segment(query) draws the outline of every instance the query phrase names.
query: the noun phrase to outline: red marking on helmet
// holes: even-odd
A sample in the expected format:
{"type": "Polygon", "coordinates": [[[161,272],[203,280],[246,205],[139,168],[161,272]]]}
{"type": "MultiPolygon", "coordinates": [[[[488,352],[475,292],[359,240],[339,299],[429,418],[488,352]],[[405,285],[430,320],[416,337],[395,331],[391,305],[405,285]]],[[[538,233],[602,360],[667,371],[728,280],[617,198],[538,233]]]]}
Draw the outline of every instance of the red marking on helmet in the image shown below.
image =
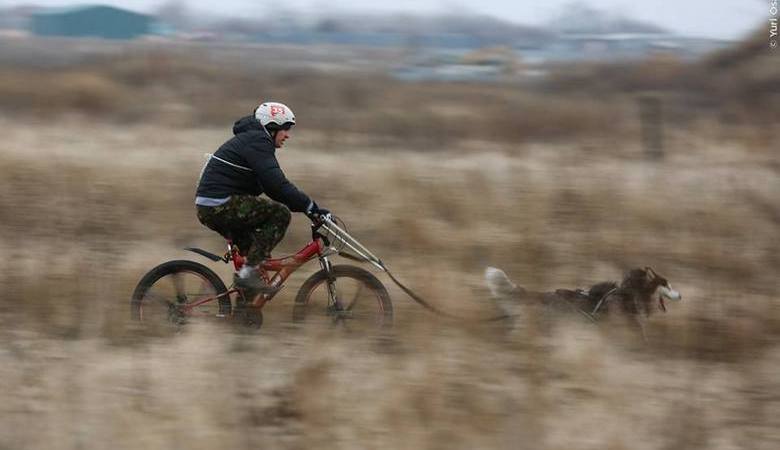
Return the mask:
{"type": "Polygon", "coordinates": [[[272,117],[276,117],[278,115],[285,115],[286,113],[285,108],[281,106],[271,106],[270,111],[270,113],[272,117]]]}

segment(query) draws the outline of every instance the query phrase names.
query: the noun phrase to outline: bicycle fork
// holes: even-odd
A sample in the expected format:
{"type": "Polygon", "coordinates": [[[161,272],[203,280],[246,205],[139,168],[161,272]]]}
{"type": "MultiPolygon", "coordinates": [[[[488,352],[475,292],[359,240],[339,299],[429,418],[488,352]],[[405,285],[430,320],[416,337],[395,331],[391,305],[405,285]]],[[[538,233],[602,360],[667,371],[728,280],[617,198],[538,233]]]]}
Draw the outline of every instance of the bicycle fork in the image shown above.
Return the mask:
{"type": "Polygon", "coordinates": [[[332,264],[326,256],[320,256],[319,261],[322,268],[326,274],[326,280],[328,295],[328,299],[327,312],[334,315],[334,321],[338,320],[344,310],[337,291],[332,269],[332,264]]]}

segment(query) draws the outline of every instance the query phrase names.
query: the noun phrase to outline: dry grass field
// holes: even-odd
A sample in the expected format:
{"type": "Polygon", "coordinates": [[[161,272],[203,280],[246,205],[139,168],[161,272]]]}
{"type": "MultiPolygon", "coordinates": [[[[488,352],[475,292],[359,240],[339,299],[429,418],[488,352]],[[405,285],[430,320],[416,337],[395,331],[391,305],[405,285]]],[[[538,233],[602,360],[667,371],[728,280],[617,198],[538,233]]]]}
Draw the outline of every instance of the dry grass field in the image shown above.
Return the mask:
{"type": "MultiPolygon", "coordinates": [[[[345,220],[351,231],[386,262],[400,278],[440,308],[475,319],[496,314],[481,277],[486,264],[503,268],[518,284],[537,290],[580,287],[619,277],[629,268],[649,265],[668,278],[684,299],[647,319],[648,343],[635,342],[621,330],[568,319],[546,334],[521,316],[510,332],[501,323],[478,324],[438,318],[414,305],[381,274],[396,307],[396,326],[389,338],[351,334],[342,329],[313,329],[292,324],[292,300],[298,286],[315,268],[301,269],[266,309],[265,326],[255,335],[229,324],[195,321],[171,339],[141,337],[129,325],[129,296],[146,270],[167,259],[188,258],[208,264],[227,279],[229,269],[180,250],[189,244],[220,252],[223,241],[196,221],[192,202],[202,156],[223,142],[241,105],[225,106],[215,98],[187,97],[175,88],[123,81],[105,85],[104,71],[80,66],[77,78],[98,99],[74,106],[92,94],[71,96],[70,74],[40,72],[37,87],[53,83],[64,104],[40,116],[45,100],[30,104],[17,67],[1,71],[0,157],[0,287],[0,449],[422,448],[637,449],[776,449],[780,443],[780,286],[776,280],[780,257],[780,156],[767,141],[776,130],[717,122],[718,112],[699,122],[668,128],[666,159],[648,162],[638,142],[636,115],[629,100],[602,106],[594,96],[585,103],[505,86],[384,84],[381,91],[336,77],[334,85],[372,93],[353,108],[369,111],[343,134],[330,130],[325,100],[290,96],[302,123],[278,157],[290,179],[345,220]],[[480,96],[506,100],[505,109],[527,101],[550,109],[549,117],[535,108],[495,123],[487,111],[481,119],[497,128],[464,127],[459,108],[480,96]],[[398,113],[401,100],[422,92],[432,97],[440,127],[430,138],[398,113]],[[540,130],[532,124],[586,115],[590,104],[598,110],[581,127],[540,130]],[[125,115],[101,89],[119,89],[141,113],[125,115]],[[150,111],[197,111],[197,116],[175,114],[145,115],[150,111]],[[156,106],[148,89],[161,91],[156,106]]],[[[307,219],[296,216],[277,253],[296,251],[308,238],[307,219]]],[[[277,86],[270,82],[267,88],[251,90],[248,83],[228,92],[225,98],[254,97],[277,86]]],[[[321,95],[335,95],[324,80],[321,95]]]]}

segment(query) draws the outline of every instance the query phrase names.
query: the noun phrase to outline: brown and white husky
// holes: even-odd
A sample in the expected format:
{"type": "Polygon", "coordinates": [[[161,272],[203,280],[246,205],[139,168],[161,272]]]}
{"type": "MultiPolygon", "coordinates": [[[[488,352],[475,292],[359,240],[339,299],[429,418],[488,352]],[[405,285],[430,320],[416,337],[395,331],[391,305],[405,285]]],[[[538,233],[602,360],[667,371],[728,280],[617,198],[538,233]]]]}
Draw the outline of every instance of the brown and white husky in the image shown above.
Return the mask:
{"type": "Polygon", "coordinates": [[[678,291],[674,290],[666,278],[662,277],[649,267],[633,269],[627,272],[620,283],[609,281],[595,284],[586,290],[582,289],[573,290],[561,289],[550,292],[539,292],[529,291],[514,284],[502,270],[488,266],[485,271],[485,278],[492,295],[501,311],[509,317],[523,315],[530,308],[547,314],[555,312],[573,312],[595,322],[606,316],[620,315],[641,326],[640,317],[650,315],[656,307],[666,312],[666,301],[680,301],[682,297],[678,291]]]}

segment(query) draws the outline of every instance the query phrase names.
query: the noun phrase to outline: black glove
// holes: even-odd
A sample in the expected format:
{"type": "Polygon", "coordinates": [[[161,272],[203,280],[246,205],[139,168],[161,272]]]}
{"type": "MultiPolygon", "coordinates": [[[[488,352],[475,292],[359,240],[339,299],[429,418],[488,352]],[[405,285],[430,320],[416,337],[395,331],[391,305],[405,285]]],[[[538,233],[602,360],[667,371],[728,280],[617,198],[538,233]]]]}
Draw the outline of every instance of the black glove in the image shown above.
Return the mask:
{"type": "Polygon", "coordinates": [[[321,220],[322,217],[327,216],[331,214],[329,210],[324,208],[320,208],[314,201],[305,213],[309,219],[316,222],[321,220]]]}

